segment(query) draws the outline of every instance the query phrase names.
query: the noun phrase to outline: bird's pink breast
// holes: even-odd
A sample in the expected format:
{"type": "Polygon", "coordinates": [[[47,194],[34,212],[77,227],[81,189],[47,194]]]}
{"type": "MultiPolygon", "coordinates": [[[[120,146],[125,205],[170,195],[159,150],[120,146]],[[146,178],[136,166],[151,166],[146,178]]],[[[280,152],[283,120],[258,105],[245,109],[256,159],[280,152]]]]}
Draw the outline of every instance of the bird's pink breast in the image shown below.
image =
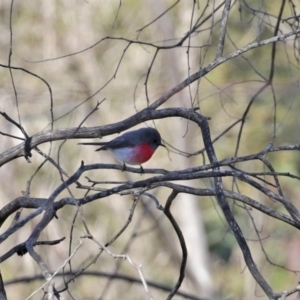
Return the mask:
{"type": "Polygon", "coordinates": [[[134,147],[134,156],[131,158],[134,160],[135,164],[140,164],[145,162],[149,160],[152,156],[155,151],[152,147],[145,143],[144,144],[134,147]]]}
{"type": "Polygon", "coordinates": [[[127,164],[136,165],[141,164],[149,160],[155,151],[152,147],[145,143],[144,143],[140,145],[132,148],[132,147],[121,148],[117,149],[113,149],[112,151],[115,157],[119,160],[127,164]]]}

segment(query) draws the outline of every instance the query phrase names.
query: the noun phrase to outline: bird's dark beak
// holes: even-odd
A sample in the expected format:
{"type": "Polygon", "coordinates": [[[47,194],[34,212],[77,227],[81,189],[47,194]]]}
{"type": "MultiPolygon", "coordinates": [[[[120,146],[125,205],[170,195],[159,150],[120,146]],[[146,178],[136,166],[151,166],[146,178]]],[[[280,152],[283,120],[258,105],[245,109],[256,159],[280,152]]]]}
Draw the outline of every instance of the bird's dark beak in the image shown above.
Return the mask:
{"type": "Polygon", "coordinates": [[[165,148],[167,147],[161,143],[160,146],[164,147],[165,148]]]}

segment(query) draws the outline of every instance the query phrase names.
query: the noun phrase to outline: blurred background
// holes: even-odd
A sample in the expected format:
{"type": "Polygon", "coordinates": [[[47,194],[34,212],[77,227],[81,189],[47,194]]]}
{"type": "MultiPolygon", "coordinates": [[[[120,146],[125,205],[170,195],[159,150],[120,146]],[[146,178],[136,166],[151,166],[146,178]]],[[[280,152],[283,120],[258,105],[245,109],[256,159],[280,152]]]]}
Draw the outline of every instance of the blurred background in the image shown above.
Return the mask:
{"type": "MultiPolygon", "coordinates": [[[[51,103],[49,89],[40,79],[20,70],[12,70],[15,94],[9,69],[2,67],[8,64],[11,49],[11,66],[23,68],[43,78],[52,88],[54,129],[77,127],[99,102],[105,99],[97,111],[86,120],[83,126],[99,126],[114,123],[129,117],[152,103],[170,89],[215,59],[219,37],[223,6],[217,10],[222,1],[104,1],[99,0],[79,1],[14,1],[2,0],[0,5],[0,110],[22,125],[29,136],[51,128],[51,103]],[[198,23],[199,27],[180,45],[175,45],[198,23]],[[157,53],[153,45],[166,47],[157,53]],[[142,43],[127,43],[135,40],[142,43]]],[[[272,66],[272,44],[254,49],[224,63],[168,100],[162,107],[199,107],[201,113],[209,118],[212,140],[222,135],[214,144],[218,159],[252,154],[263,150],[271,141],[276,145],[299,144],[299,49],[293,36],[276,45],[273,85],[261,90],[269,77],[272,66]],[[240,121],[248,108],[250,108],[244,123],[240,121]]],[[[264,299],[264,295],[245,266],[241,252],[214,198],[210,197],[197,197],[182,194],[177,197],[172,207],[172,211],[185,236],[189,254],[186,278],[180,291],[199,297],[214,299],[264,299]]],[[[172,288],[178,278],[181,255],[178,240],[169,222],[148,196],[142,196],[129,227],[109,248],[115,254],[127,253],[137,265],[142,265],[145,278],[172,288]]],[[[239,204],[229,200],[235,216],[245,235],[256,263],[271,286],[277,291],[293,288],[300,279],[297,272],[300,268],[298,231],[294,228],[254,210],[249,210],[239,204]]],[[[157,128],[170,151],[159,149],[144,168],[162,168],[173,171],[209,163],[205,155],[195,153],[203,149],[201,132],[192,122],[178,118],[168,118],[142,124],[134,128],[149,126],[157,128]]],[[[250,43],[269,38],[273,36],[282,1],[254,1],[233,1],[229,17],[224,54],[225,56],[250,43]]],[[[61,182],[59,171],[48,162],[36,172],[44,158],[34,152],[30,164],[22,157],[1,167],[0,208],[19,196],[27,189],[30,178],[30,196],[47,198],[61,182]]],[[[52,273],[63,264],[84,234],[84,228],[80,216],[76,220],[71,239],[71,229],[76,208],[68,206],[59,211],[58,215],[42,233],[40,240],[53,240],[65,236],[66,240],[55,246],[36,246],[52,273]]],[[[104,245],[126,224],[132,204],[132,196],[114,196],[88,203],[83,209],[85,218],[92,234],[104,245]]],[[[103,276],[82,276],[70,283],[63,299],[147,299],[142,285],[121,280],[110,280],[103,276]]],[[[72,260],[72,270],[78,270],[91,264],[86,271],[111,274],[115,272],[139,278],[138,273],[127,261],[120,261],[105,253],[98,258],[99,246],[88,240],[83,240],[83,244],[72,260]]],[[[78,140],[68,140],[58,152],[61,141],[53,142],[50,155],[68,174],[73,175],[82,160],[86,163],[117,163],[108,153],[94,153],[95,148],[77,146],[78,140]]],[[[4,283],[28,275],[32,280],[42,272],[27,253],[23,258],[15,255],[0,265],[4,283]]],[[[270,154],[268,158],[276,170],[299,175],[299,153],[290,151],[270,154]]],[[[224,184],[226,188],[248,196],[266,205],[283,212],[282,206],[245,184],[226,177],[224,184]]],[[[43,284],[43,279],[6,285],[7,299],[24,299],[43,284]]],[[[84,175],[96,181],[114,181],[141,180],[141,175],[111,170],[97,170],[84,175]]],[[[300,1],[286,1],[278,34],[293,31],[296,21],[289,18],[300,9],[300,1]]],[[[26,240],[39,220],[39,216],[1,244],[1,256],[16,244],[26,240]]],[[[298,207],[299,182],[294,179],[280,178],[284,195],[298,207]]],[[[253,161],[236,165],[247,172],[267,171],[261,161],[253,161]]],[[[22,133],[4,118],[0,118],[1,132],[20,137],[22,133]]],[[[1,153],[20,143],[17,139],[1,135],[0,149],[1,153]]],[[[170,191],[165,187],[150,192],[164,205],[170,191]]],[[[212,188],[212,181],[206,180],[180,183],[200,188],[212,188]]],[[[168,293],[157,288],[149,287],[154,299],[165,299],[168,293]]],[[[74,187],[70,190],[77,197],[82,197],[86,191],[74,187]]],[[[12,215],[1,228],[1,234],[7,229],[13,219],[12,215]]],[[[64,278],[58,277],[55,284],[57,289],[64,286],[64,278]]],[[[50,143],[39,145],[45,153],[49,153],[50,143]]],[[[41,299],[43,292],[39,292],[31,299],[41,299]]],[[[89,184],[84,176],[80,179],[82,184],[89,184]]],[[[70,195],[66,191],[59,198],[70,195]]],[[[178,295],[173,299],[184,299],[178,295]]],[[[100,188],[112,187],[107,184],[100,188]]],[[[102,140],[110,140],[114,135],[102,140]]]]}

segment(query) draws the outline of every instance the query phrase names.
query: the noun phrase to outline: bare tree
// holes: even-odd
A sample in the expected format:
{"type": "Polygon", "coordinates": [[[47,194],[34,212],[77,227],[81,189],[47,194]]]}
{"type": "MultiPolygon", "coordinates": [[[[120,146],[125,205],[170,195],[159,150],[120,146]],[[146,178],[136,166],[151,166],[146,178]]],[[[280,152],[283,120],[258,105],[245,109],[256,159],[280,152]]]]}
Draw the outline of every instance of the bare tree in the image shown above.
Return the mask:
{"type": "Polygon", "coordinates": [[[300,291],[298,275],[300,268],[297,249],[300,245],[297,238],[300,221],[297,199],[300,147],[298,130],[300,5],[299,1],[157,1],[107,1],[15,2],[11,0],[0,3],[1,22],[1,99],[0,104],[2,145],[0,159],[2,184],[0,217],[2,250],[1,254],[0,299],[36,299],[40,298],[55,299],[176,299],[252,299],[264,297],[271,299],[295,299],[300,291]],[[93,139],[111,140],[117,134],[137,126],[158,128],[168,151],[160,148],[143,168],[124,166],[102,151],[95,153],[93,147],[81,147],[76,143],[93,139]]]}

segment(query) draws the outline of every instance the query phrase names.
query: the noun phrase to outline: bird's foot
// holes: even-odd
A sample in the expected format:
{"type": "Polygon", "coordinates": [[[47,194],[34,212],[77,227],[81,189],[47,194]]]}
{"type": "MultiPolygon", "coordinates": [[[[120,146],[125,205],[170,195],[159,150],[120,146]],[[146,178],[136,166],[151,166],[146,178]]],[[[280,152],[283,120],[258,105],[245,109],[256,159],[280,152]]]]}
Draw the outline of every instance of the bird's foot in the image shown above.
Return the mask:
{"type": "Polygon", "coordinates": [[[143,175],[145,173],[143,168],[140,164],[140,175],[143,175]]]}

